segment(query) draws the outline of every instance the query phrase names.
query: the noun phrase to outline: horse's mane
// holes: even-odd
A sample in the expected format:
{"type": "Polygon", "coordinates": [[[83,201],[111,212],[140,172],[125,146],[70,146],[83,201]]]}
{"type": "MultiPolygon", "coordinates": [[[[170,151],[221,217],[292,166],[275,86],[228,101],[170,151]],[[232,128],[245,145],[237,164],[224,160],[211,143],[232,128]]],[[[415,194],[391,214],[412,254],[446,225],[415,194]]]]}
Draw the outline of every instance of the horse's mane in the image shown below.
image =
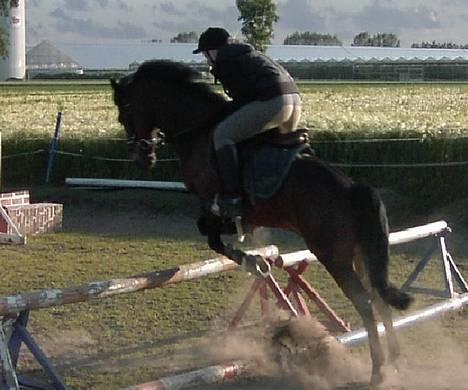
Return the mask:
{"type": "Polygon", "coordinates": [[[142,81],[159,80],[191,89],[200,94],[202,98],[204,98],[212,103],[225,104],[226,102],[222,95],[214,92],[207,83],[196,81],[201,78],[199,72],[192,68],[184,64],[175,62],[168,60],[151,60],[143,63],[134,74],[133,77],[133,81],[142,81]]]}

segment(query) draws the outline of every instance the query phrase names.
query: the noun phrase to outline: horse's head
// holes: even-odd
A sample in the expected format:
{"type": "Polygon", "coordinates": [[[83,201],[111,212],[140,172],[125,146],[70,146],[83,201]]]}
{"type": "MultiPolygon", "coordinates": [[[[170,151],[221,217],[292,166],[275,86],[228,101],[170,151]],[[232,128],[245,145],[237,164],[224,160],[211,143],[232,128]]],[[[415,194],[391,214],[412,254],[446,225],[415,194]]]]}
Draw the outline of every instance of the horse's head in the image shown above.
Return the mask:
{"type": "Polygon", "coordinates": [[[198,81],[198,73],[186,65],[165,60],[154,60],[143,63],[136,72],[117,81],[111,80],[114,96],[114,101],[119,111],[118,121],[124,126],[128,139],[131,155],[138,165],[148,169],[156,164],[156,147],[162,142],[162,130],[168,141],[183,146],[190,144],[185,141],[185,136],[206,132],[228,113],[229,105],[223,96],[211,90],[208,84],[198,81]]]}
{"type": "Polygon", "coordinates": [[[118,81],[111,79],[111,85],[113,89],[114,97],[114,102],[118,108],[118,120],[123,126],[125,130],[128,142],[130,157],[136,162],[138,166],[144,169],[152,168],[156,162],[156,148],[162,141],[161,136],[157,130],[153,119],[144,114],[142,107],[142,103],[139,103],[137,86],[134,85],[133,74],[122,78],[118,81]]]}

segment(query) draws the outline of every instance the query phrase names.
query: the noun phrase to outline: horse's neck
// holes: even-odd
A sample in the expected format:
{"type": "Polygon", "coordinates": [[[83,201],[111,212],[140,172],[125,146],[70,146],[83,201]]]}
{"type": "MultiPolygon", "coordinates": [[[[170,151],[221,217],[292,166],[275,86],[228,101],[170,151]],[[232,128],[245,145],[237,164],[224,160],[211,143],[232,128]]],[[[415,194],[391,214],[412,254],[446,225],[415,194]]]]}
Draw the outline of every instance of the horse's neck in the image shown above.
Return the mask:
{"type": "Polygon", "coordinates": [[[210,95],[206,96],[194,90],[163,82],[160,82],[151,88],[158,91],[153,105],[159,108],[152,111],[163,129],[169,137],[185,132],[202,132],[215,124],[227,111],[227,105],[223,104],[222,100],[213,99],[210,95]]]}
{"type": "Polygon", "coordinates": [[[217,187],[217,179],[214,168],[212,165],[212,151],[211,132],[207,129],[197,134],[191,134],[186,137],[182,137],[174,143],[175,150],[179,157],[181,162],[181,168],[183,179],[189,191],[196,193],[201,197],[206,199],[210,199],[216,191],[217,187]]]}
{"type": "MultiPolygon", "coordinates": [[[[228,105],[220,99],[209,96],[197,95],[195,91],[172,88],[167,90],[163,101],[159,102],[159,112],[155,114],[161,122],[161,128],[167,135],[169,140],[173,137],[172,143],[181,161],[182,173],[186,184],[192,191],[197,193],[202,197],[211,196],[216,185],[216,179],[211,164],[211,131],[216,124],[228,114],[228,105]]],[[[158,92],[163,92],[161,87],[158,92]]]]}

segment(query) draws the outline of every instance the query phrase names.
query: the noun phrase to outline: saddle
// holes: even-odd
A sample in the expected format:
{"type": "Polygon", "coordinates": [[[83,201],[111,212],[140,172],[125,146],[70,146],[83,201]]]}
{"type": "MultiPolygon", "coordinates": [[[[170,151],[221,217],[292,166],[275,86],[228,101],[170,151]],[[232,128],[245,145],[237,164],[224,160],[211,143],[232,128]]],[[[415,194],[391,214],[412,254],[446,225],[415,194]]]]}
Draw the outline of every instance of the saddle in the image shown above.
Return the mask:
{"type": "Polygon", "coordinates": [[[315,154],[309,144],[308,129],[304,128],[298,129],[294,132],[283,134],[276,128],[275,128],[243,142],[238,145],[242,186],[245,193],[250,204],[255,205],[255,199],[269,199],[274,195],[281,185],[287,175],[292,164],[298,157],[306,154],[311,155],[315,154]]]}
{"type": "Polygon", "coordinates": [[[300,145],[309,143],[309,137],[308,132],[310,131],[306,128],[297,129],[296,131],[287,133],[280,133],[279,128],[275,128],[259,134],[251,139],[247,140],[240,144],[269,144],[274,145],[280,147],[292,147],[300,145]]]}

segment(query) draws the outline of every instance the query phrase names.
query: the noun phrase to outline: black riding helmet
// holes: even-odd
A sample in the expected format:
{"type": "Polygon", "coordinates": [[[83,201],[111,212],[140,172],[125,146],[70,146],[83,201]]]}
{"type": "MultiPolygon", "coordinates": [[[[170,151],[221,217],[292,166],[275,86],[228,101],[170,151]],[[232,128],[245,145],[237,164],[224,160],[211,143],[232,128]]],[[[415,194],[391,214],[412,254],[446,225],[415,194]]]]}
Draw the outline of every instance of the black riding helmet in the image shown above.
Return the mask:
{"type": "Polygon", "coordinates": [[[228,32],[224,28],[216,27],[210,27],[200,35],[197,49],[193,51],[193,54],[197,54],[203,51],[206,51],[216,49],[227,44],[230,36],[228,32]]]}

